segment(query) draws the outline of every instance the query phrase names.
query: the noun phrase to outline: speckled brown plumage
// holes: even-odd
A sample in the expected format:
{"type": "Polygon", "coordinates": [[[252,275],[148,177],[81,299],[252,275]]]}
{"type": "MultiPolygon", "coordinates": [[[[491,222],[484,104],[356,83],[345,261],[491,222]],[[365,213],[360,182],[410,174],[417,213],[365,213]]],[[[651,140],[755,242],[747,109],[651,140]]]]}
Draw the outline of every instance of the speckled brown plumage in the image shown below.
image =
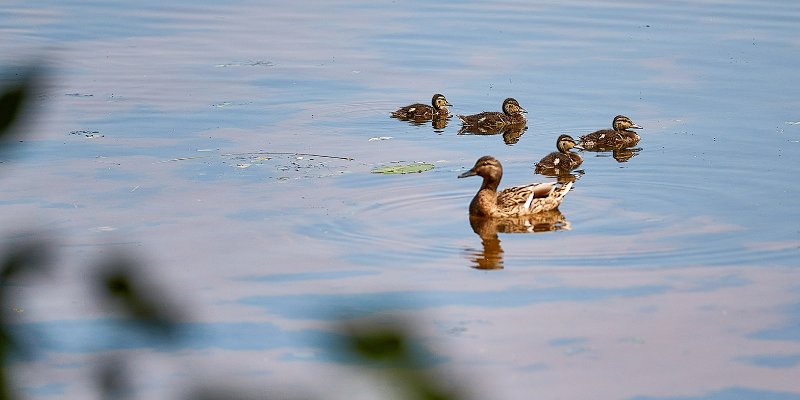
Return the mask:
{"type": "Polygon", "coordinates": [[[462,121],[464,129],[498,133],[500,129],[512,124],[525,124],[527,120],[524,115],[527,111],[519,105],[519,104],[514,98],[508,98],[503,101],[502,108],[503,112],[484,112],[472,115],[457,115],[462,121]]]}
{"type": "Polygon", "coordinates": [[[392,112],[391,117],[405,120],[420,121],[429,120],[435,117],[446,117],[450,114],[446,107],[451,105],[442,94],[435,94],[432,98],[431,105],[426,105],[421,103],[417,103],[406,106],[392,112]]]}
{"type": "Polygon", "coordinates": [[[640,138],[638,134],[627,129],[643,129],[631,121],[628,117],[621,115],[617,115],[613,120],[612,125],[613,129],[609,129],[599,130],[589,134],[580,137],[580,143],[586,150],[599,151],[605,151],[625,148],[634,146],[639,142],[640,138]]]}
{"type": "Polygon", "coordinates": [[[582,164],[583,160],[579,154],[569,151],[573,148],[583,148],[577,145],[572,137],[568,135],[560,135],[557,140],[556,147],[558,151],[549,154],[541,159],[536,165],[535,172],[541,174],[553,176],[557,176],[566,173],[576,168],[582,164]]]}
{"type": "Polygon", "coordinates": [[[481,187],[470,203],[469,212],[471,216],[484,217],[515,217],[535,214],[557,208],[572,186],[572,181],[564,184],[558,182],[548,183],[537,183],[521,186],[512,187],[496,192],[502,177],[502,167],[498,160],[491,156],[484,156],[477,160],[473,168],[461,174],[459,178],[480,175],[483,179],[481,187]]]}

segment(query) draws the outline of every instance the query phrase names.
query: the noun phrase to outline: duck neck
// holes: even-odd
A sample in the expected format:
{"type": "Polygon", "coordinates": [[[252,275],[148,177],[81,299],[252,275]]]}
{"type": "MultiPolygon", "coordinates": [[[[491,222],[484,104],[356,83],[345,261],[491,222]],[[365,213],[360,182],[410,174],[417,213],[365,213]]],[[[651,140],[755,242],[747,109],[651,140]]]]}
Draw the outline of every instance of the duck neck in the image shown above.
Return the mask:
{"type": "Polygon", "coordinates": [[[470,215],[477,217],[488,217],[492,216],[493,211],[497,203],[497,194],[495,188],[489,188],[481,187],[470,203],[470,215]]]}
{"type": "Polygon", "coordinates": [[[494,179],[490,177],[484,177],[480,190],[481,191],[487,190],[492,192],[496,194],[496,191],[499,185],[499,179],[494,179]]]}
{"type": "Polygon", "coordinates": [[[636,132],[629,130],[623,130],[619,132],[621,136],[635,140],[639,140],[639,136],[636,132]]]}

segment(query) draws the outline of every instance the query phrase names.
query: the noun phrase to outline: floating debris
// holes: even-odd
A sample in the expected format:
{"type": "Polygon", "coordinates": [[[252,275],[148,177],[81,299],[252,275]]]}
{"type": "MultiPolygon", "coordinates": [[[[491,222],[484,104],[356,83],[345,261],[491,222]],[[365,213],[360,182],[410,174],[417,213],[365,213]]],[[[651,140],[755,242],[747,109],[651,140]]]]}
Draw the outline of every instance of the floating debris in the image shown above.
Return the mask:
{"type": "Polygon", "coordinates": [[[252,104],[252,102],[241,102],[235,103],[227,101],[224,101],[219,103],[213,104],[210,106],[217,108],[225,108],[233,106],[239,106],[252,104]]]}
{"type": "Polygon", "coordinates": [[[189,160],[212,157],[210,156],[195,156],[191,157],[180,157],[167,160],[160,161],[161,163],[170,162],[182,161],[189,160]]]}
{"type": "Polygon", "coordinates": [[[424,163],[420,162],[420,163],[409,164],[405,165],[395,165],[387,166],[376,168],[371,171],[372,173],[389,174],[405,174],[426,172],[435,168],[434,164],[424,163]]]}
{"type": "Polygon", "coordinates": [[[262,151],[260,152],[236,153],[230,153],[222,154],[222,156],[240,156],[263,155],[292,155],[296,157],[299,156],[315,157],[324,158],[338,159],[350,161],[354,161],[354,158],[348,157],[328,155],[306,153],[284,152],[270,152],[262,151]]]}
{"type": "Polygon", "coordinates": [[[394,137],[385,136],[381,136],[379,137],[375,137],[369,138],[368,142],[369,141],[378,141],[389,140],[393,138],[394,137]]]}
{"type": "Polygon", "coordinates": [[[69,132],[72,135],[80,135],[91,139],[104,137],[104,135],[100,134],[99,131],[77,130],[69,132]]]}
{"type": "Polygon", "coordinates": [[[216,67],[240,67],[244,66],[255,67],[260,66],[265,67],[269,67],[274,66],[274,63],[270,61],[258,60],[256,61],[247,61],[235,62],[220,64],[216,65],[216,67]]]}
{"type": "Polygon", "coordinates": [[[77,93],[69,93],[65,94],[65,96],[72,97],[93,97],[93,94],[87,94],[79,93],[75,92],[77,93]]]}

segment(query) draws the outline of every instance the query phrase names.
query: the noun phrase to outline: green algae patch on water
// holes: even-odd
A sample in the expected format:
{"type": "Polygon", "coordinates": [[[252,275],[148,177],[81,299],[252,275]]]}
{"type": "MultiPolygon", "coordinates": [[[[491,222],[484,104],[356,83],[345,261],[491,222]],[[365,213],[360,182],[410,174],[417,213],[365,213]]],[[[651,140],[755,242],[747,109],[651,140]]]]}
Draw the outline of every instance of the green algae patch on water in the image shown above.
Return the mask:
{"type": "Polygon", "coordinates": [[[401,174],[420,173],[428,171],[434,169],[435,166],[433,164],[425,163],[412,163],[414,164],[400,165],[392,165],[381,167],[376,168],[371,171],[372,173],[389,174],[401,174]]]}

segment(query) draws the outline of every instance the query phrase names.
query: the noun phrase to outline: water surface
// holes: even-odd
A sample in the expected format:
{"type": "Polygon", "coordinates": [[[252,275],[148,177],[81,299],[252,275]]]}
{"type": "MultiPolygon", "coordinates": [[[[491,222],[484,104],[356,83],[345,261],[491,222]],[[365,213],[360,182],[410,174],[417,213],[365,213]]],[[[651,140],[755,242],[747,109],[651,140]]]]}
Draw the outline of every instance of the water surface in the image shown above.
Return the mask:
{"type": "Polygon", "coordinates": [[[337,317],[361,318],[381,313],[413,319],[435,369],[480,398],[713,399],[800,398],[800,337],[798,333],[800,216],[797,206],[800,141],[797,6],[790,2],[602,2],[429,4],[420,2],[184,3],[11,2],[0,11],[2,65],[46,64],[50,75],[46,93],[36,98],[37,114],[13,153],[3,154],[0,207],[6,244],[21,232],[43,232],[59,244],[59,268],[51,280],[17,287],[19,330],[38,333],[39,357],[17,363],[17,386],[30,398],[84,398],[93,392],[92,362],[114,352],[134,355],[137,394],[164,397],[202,381],[306,391],[336,398],[376,398],[382,387],[341,363],[325,345],[337,317]],[[563,230],[503,234],[488,243],[473,232],[465,210],[480,180],[455,178],[483,154],[495,155],[505,166],[503,186],[551,179],[533,174],[533,163],[554,149],[558,134],[577,136],[608,126],[618,113],[644,127],[638,153],[621,163],[607,153],[584,153],[583,171],[561,208],[563,230]],[[146,340],[109,335],[118,324],[92,297],[86,281],[94,263],[114,250],[142,254],[145,271],[186,307],[187,340],[178,349],[153,351],[146,340]],[[514,97],[529,111],[528,129],[510,146],[500,136],[460,135],[457,119],[440,129],[390,119],[389,112],[412,102],[426,102],[436,92],[445,93],[457,114],[499,109],[503,98],[514,97]],[[414,175],[372,175],[374,167],[416,162],[434,163],[434,170],[414,175]],[[496,270],[476,270],[488,258],[496,270]]]}

